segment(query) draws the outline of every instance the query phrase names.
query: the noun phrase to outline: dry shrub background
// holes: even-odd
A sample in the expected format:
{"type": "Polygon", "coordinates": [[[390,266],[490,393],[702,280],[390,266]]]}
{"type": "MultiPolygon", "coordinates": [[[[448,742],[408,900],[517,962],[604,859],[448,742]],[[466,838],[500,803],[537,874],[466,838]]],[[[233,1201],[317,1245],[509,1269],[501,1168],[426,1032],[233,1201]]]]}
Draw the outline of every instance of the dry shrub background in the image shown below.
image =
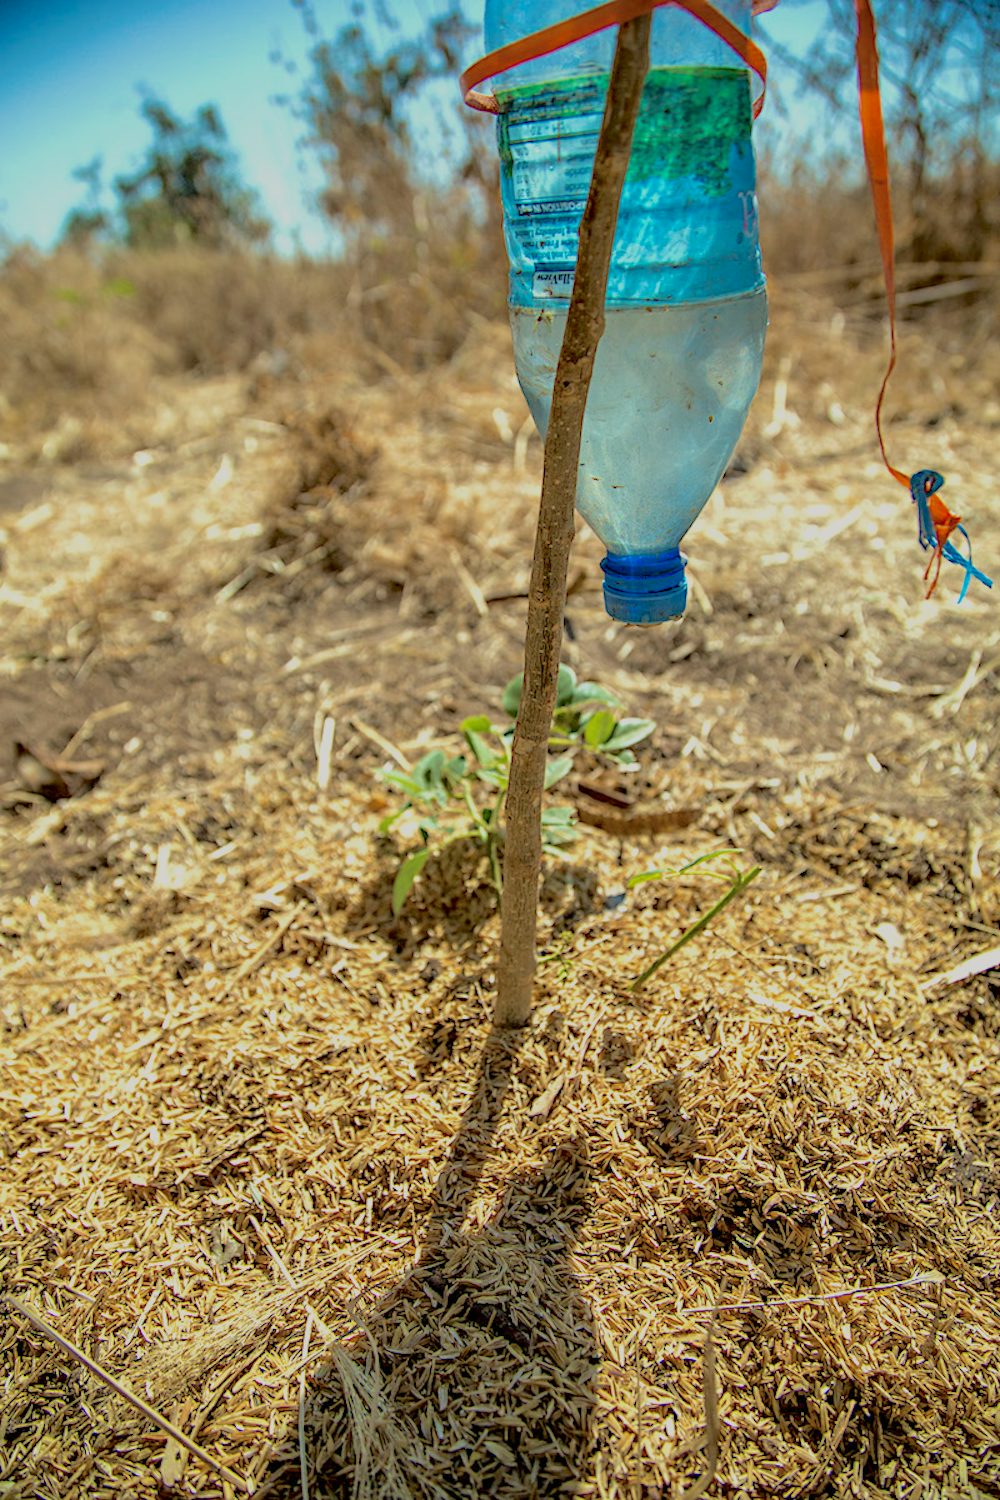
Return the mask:
{"type": "Polygon", "coordinates": [[[478,321],[502,311],[502,285],[496,265],[484,269],[478,256],[443,236],[439,245],[374,249],[365,261],[365,276],[344,263],[275,259],[252,253],[197,248],[92,254],[65,247],[46,257],[24,248],[9,254],[0,271],[0,440],[35,437],[60,428],[44,456],[61,460],[142,446],[142,420],[156,406],[158,377],[190,373],[198,377],[255,370],[265,377],[282,376],[292,367],[321,371],[348,362],[374,376],[423,368],[451,357],[478,321]]]}
{"type": "MultiPolygon", "coordinates": [[[[340,260],[283,259],[258,252],[186,246],[151,250],[60,248],[48,256],[17,246],[0,265],[0,441],[26,439],[49,460],[140,448],[156,409],[160,378],[189,373],[197,377],[253,371],[267,384],[295,370],[321,376],[346,364],[375,378],[420,370],[449,359],[483,323],[502,318],[505,266],[496,217],[476,225],[462,196],[443,190],[441,196],[417,195],[419,229],[371,234],[340,260]]],[[[884,295],[867,189],[835,162],[820,171],[806,161],[780,178],[764,169],[760,189],[763,246],[773,308],[805,298],[768,344],[769,364],[781,359],[789,341],[830,376],[847,346],[880,350],[884,336],[884,295]],[[833,334],[815,343],[813,321],[832,319],[833,334]]],[[[906,250],[917,229],[904,194],[896,201],[902,311],[919,326],[931,317],[930,345],[945,356],[923,372],[930,382],[951,377],[952,398],[962,404],[961,380],[983,369],[989,386],[996,306],[1000,166],[993,167],[985,211],[969,204],[970,178],[958,156],[954,172],[931,197],[931,216],[920,218],[920,243],[935,250],[932,260],[909,260],[906,250]]]]}

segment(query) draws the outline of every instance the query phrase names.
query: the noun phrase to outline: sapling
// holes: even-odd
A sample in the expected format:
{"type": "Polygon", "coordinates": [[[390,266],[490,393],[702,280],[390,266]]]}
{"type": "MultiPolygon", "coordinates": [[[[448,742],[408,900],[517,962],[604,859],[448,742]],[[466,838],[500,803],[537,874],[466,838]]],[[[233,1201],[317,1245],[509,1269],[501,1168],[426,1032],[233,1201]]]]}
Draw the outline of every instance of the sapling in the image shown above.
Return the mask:
{"type": "MultiPolygon", "coordinates": [[[[380,822],[380,834],[402,828],[420,844],[403,858],[393,881],[392,910],[397,916],[430,858],[455,842],[479,844],[488,864],[491,881],[499,899],[503,890],[503,811],[509,788],[513,726],[520,705],[523,683],[520,675],[506,684],[501,701],[509,722],[496,724],[486,715],[467,716],[459,727],[466,748],[455,755],[440,746],[429,751],[410,769],[384,768],[378,775],[388,785],[403,794],[403,803],[380,822]]],[[[622,704],[609,689],[590,681],[579,682],[573,670],[564,664],[559,669],[555,704],[550,723],[543,787],[546,792],[565,779],[581,755],[623,767],[636,762],[631,748],[651,736],[655,726],[652,720],[617,716],[622,704]]],[[[542,851],[556,858],[565,857],[565,847],[578,836],[574,808],[546,802],[541,811],[542,851]]]]}
{"type": "Polygon", "coordinates": [[[536,960],[537,911],[541,849],[541,818],[547,731],[556,691],[584,414],[599,340],[603,332],[605,299],[620,198],[649,60],[650,16],[645,13],[620,24],[587,201],[581,218],[575,272],[546,431],[542,488],[529,592],[525,642],[526,687],[513,742],[507,817],[507,877],[503,895],[494,1020],[497,1026],[522,1026],[529,1021],[536,960]]]}

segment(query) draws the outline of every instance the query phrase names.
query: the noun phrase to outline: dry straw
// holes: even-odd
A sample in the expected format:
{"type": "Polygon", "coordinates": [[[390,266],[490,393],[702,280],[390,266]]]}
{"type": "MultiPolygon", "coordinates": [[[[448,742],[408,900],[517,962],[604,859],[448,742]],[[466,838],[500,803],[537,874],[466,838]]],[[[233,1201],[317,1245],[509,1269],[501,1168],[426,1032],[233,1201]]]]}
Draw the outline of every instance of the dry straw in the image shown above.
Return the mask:
{"type": "Polygon", "coordinates": [[[209,1468],[232,1484],[242,1493],[254,1494],[254,1486],[220,1462],[148,1403],[107,1371],[71,1341],[58,1332],[39,1312],[20,1299],[7,1294],[5,1301],[10,1308],[117,1395],[209,1468]]]}
{"type": "MultiPolygon", "coordinates": [[[[427,1500],[679,1497],[707,1479],[730,1496],[965,1497],[998,1492],[1000,1101],[995,976],[967,966],[998,943],[996,629],[985,604],[928,617],[908,599],[912,530],[858,460],[870,420],[849,395],[878,361],[845,334],[805,338],[774,297],[774,353],[792,355],[786,403],[802,420],[772,440],[751,429],[742,462],[700,522],[698,568],[709,603],[671,637],[606,632],[589,585],[570,595],[568,660],[661,724],[650,758],[614,795],[695,819],[643,832],[584,827],[571,864],[546,872],[537,1022],[511,1052],[489,1036],[497,918],[479,868],[458,858],[431,869],[397,922],[387,901],[398,852],[383,854],[373,833],[386,810],[373,772],[396,754],[411,763],[465,713],[493,710],[516,661],[538,446],[519,458],[493,416],[522,427],[505,330],[481,326],[450,368],[364,387],[344,376],[334,391],[343,426],[383,445],[363,493],[288,495],[297,428],[273,410],[266,431],[235,383],[179,389],[160,455],[117,480],[53,469],[50,523],[8,527],[0,718],[24,710],[57,753],[106,705],[133,709],[91,723],[79,753],[108,765],[93,789],[48,808],[5,782],[0,840],[0,1248],[4,1290],[218,1462],[275,1500],[370,1493],[427,1500]],[[663,882],[621,896],[630,874],[682,863],[723,842],[744,849],[764,873],[636,996],[628,983],[705,909],[714,888],[663,882]],[[278,556],[265,534],[277,504],[293,511],[278,556]],[[317,795],[317,752],[328,717],[335,732],[317,795]],[[450,559],[452,546],[488,604],[486,617],[450,559]],[[226,452],[236,465],[232,486],[210,489],[226,452]],[[121,551],[161,558],[157,581],[121,551]],[[863,500],[867,510],[831,542],[830,529],[863,500]]],[[[8,1307],[0,1329],[0,1481],[34,1500],[155,1500],[166,1434],[8,1307]]],[[[962,499],[985,537],[998,502],[985,467],[990,431],[970,415],[955,429],[969,464],[962,499]]],[[[230,1483],[193,1458],[174,1489],[218,1499],[230,1483]]],[[[922,422],[945,400],[927,380],[904,393],[922,422]]],[[[329,389],[292,390],[286,408],[329,406],[329,389]]],[[[594,577],[596,547],[579,539],[580,575],[594,577]]]]}

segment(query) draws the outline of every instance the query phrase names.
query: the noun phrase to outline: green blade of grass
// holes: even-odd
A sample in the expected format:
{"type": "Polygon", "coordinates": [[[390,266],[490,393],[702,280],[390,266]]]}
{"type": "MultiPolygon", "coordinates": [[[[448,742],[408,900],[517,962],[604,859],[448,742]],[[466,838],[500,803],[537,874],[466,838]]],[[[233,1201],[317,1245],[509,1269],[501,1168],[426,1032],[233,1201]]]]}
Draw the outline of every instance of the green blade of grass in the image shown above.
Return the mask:
{"type": "Polygon", "coordinates": [[[741,894],[761,872],[761,867],[757,866],[738,876],[726,893],[706,912],[691,925],[676,941],[630,984],[630,990],[637,991],[673,956],[708,925],[737,895],[741,894]]]}

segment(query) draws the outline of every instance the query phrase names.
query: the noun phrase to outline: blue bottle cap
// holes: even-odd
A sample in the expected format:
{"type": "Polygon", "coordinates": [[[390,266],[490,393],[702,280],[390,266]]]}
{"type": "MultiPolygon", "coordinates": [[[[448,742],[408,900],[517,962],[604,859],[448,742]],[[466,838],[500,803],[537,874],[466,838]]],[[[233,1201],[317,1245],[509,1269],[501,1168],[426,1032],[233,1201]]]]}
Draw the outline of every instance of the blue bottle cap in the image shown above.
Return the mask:
{"type": "Polygon", "coordinates": [[[686,557],[675,547],[658,553],[620,555],[608,554],[601,563],[604,574],[604,596],[607,612],[614,619],[635,624],[653,624],[681,617],[685,611],[687,596],[685,573],[686,557]]]}

